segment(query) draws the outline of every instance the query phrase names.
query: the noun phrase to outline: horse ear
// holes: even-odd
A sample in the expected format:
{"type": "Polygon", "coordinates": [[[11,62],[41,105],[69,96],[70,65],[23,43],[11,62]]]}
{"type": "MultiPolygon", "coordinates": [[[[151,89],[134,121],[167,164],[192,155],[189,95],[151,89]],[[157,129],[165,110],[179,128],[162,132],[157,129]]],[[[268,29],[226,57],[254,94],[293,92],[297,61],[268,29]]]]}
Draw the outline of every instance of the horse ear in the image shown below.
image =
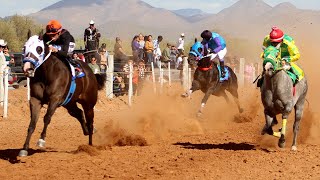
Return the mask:
{"type": "Polygon", "coordinates": [[[29,39],[31,36],[31,30],[29,28],[27,35],[27,39],[29,39]]]}
{"type": "Polygon", "coordinates": [[[197,38],[195,38],[195,44],[197,42],[197,38]]]}
{"type": "Polygon", "coordinates": [[[38,39],[41,40],[43,40],[43,37],[44,33],[42,28],[41,31],[39,33],[38,39]]]}

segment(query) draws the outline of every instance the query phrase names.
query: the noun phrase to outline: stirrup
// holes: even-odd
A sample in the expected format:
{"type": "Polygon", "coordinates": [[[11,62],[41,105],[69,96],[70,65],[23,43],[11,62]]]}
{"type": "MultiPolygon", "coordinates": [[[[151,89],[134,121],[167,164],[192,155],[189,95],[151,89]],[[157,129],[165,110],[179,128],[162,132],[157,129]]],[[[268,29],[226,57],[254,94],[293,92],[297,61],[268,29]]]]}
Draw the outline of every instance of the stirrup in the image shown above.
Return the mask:
{"type": "Polygon", "coordinates": [[[81,71],[80,73],[79,70],[76,74],[76,76],[77,78],[81,78],[85,76],[85,73],[81,71]]]}

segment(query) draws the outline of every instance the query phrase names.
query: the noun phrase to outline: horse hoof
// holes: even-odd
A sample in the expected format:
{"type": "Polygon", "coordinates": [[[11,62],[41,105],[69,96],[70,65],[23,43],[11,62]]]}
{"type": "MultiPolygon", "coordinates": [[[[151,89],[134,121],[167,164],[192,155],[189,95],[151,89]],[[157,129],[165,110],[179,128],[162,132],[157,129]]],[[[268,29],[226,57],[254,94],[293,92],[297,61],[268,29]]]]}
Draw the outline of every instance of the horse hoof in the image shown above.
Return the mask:
{"type": "Polygon", "coordinates": [[[281,140],[281,139],[280,137],[278,144],[278,145],[280,148],[284,148],[285,146],[285,140],[281,140]]]}
{"type": "Polygon", "coordinates": [[[297,151],[297,147],[296,146],[292,146],[291,149],[291,151],[297,151]]]}
{"type": "Polygon", "coordinates": [[[26,150],[20,150],[19,155],[19,157],[23,157],[28,156],[28,151],[26,150]]]}
{"type": "Polygon", "coordinates": [[[198,112],[197,115],[198,118],[202,116],[202,112],[198,112]]]}
{"type": "Polygon", "coordinates": [[[186,98],[188,97],[188,93],[185,93],[181,94],[181,97],[186,98]]]}
{"type": "Polygon", "coordinates": [[[44,148],[45,146],[45,140],[41,139],[39,139],[37,143],[37,146],[41,148],[44,148]]]}
{"type": "Polygon", "coordinates": [[[93,130],[93,134],[97,133],[98,131],[94,126],[93,130]]]}

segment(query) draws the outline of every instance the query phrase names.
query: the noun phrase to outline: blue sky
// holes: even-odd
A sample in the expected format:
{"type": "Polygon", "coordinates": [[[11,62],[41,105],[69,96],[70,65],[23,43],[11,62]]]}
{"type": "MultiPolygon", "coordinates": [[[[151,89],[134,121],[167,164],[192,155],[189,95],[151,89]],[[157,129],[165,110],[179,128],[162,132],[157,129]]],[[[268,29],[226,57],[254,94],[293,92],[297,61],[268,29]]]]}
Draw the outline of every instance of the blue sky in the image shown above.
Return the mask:
{"type": "MultiPolygon", "coordinates": [[[[239,0],[142,0],[155,7],[165,8],[171,10],[175,9],[192,8],[200,9],[206,12],[212,13],[216,13],[220,11],[224,8],[228,7],[234,3],[239,0]]],[[[0,17],[10,16],[15,14],[24,15],[35,12],[39,11],[39,10],[52,4],[60,0],[0,0],[1,6],[0,17]]],[[[320,0],[263,0],[268,4],[273,6],[282,2],[290,2],[300,9],[309,9],[320,10],[320,0]]]]}

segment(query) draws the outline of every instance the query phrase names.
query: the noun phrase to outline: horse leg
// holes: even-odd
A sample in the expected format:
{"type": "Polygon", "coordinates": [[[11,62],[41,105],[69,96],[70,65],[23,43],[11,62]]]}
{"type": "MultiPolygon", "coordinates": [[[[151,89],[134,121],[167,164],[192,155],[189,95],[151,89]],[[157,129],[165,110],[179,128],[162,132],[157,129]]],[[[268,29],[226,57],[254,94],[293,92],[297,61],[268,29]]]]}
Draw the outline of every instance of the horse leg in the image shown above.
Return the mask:
{"type": "Polygon", "coordinates": [[[58,101],[55,100],[54,102],[49,102],[47,111],[44,117],[44,125],[43,130],[37,144],[39,147],[44,148],[45,146],[45,141],[47,128],[51,121],[51,119],[55,111],[59,105],[58,101]]]}
{"type": "Polygon", "coordinates": [[[272,128],[272,127],[274,124],[276,120],[275,121],[276,117],[277,116],[273,116],[266,110],[264,110],[265,117],[266,123],[261,133],[261,135],[264,135],[266,133],[270,135],[277,136],[275,137],[280,137],[280,136],[279,132],[274,132],[272,128]]]}
{"type": "Polygon", "coordinates": [[[191,94],[195,91],[200,89],[201,86],[199,81],[195,80],[193,80],[192,83],[192,85],[190,89],[186,92],[181,95],[181,96],[185,98],[188,97],[190,98],[191,94]]]}
{"type": "Polygon", "coordinates": [[[230,88],[230,90],[229,91],[234,98],[234,100],[237,105],[239,113],[242,113],[244,111],[243,108],[241,108],[239,100],[237,88],[230,88]]]}
{"type": "Polygon", "coordinates": [[[291,149],[292,151],[296,151],[297,149],[297,144],[296,146],[297,139],[297,135],[299,130],[301,118],[302,118],[304,105],[304,99],[299,101],[298,101],[296,105],[295,106],[295,121],[293,127],[293,133],[294,133],[292,146],[291,149]]]}
{"type": "Polygon", "coordinates": [[[36,124],[38,120],[41,107],[41,101],[35,98],[31,97],[30,102],[31,119],[30,122],[27,135],[25,142],[25,143],[22,150],[20,150],[19,155],[20,156],[27,156],[28,154],[29,145],[31,137],[36,127],[36,124]]]}
{"type": "Polygon", "coordinates": [[[94,115],[94,111],[93,107],[91,108],[87,107],[83,107],[86,120],[86,123],[89,134],[89,145],[92,145],[92,141],[93,129],[93,123],[94,115]]]}
{"type": "Polygon", "coordinates": [[[207,90],[201,102],[201,104],[200,108],[198,112],[198,116],[201,116],[203,111],[203,107],[204,108],[207,101],[211,94],[215,93],[218,89],[220,89],[219,85],[220,87],[219,83],[217,86],[212,87],[207,90]]]}
{"type": "Polygon", "coordinates": [[[86,120],[84,118],[83,111],[79,108],[78,108],[76,103],[69,103],[71,104],[67,104],[67,106],[65,108],[67,109],[69,114],[73,117],[74,117],[80,122],[83,132],[84,135],[89,135],[88,129],[86,125],[86,120]]]}
{"type": "Polygon", "coordinates": [[[221,96],[223,96],[227,103],[230,104],[230,100],[226,93],[225,92],[224,90],[222,93],[221,91],[221,96]]]}

